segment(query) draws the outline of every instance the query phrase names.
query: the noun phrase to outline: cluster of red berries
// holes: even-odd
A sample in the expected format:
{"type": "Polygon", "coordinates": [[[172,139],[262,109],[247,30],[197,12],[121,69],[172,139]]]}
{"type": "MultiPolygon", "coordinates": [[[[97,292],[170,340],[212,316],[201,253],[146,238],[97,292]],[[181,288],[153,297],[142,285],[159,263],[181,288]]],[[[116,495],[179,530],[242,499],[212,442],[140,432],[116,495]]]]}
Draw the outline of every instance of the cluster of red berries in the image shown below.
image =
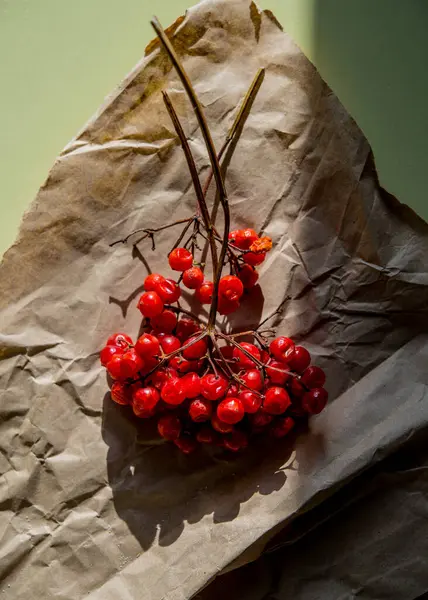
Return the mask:
{"type": "Polygon", "coordinates": [[[211,444],[233,451],[244,449],[253,435],[267,433],[275,438],[282,438],[292,430],[297,420],[322,411],[329,396],[324,388],[325,375],[322,369],[310,365],[311,358],[307,350],[286,337],[276,337],[266,349],[247,342],[237,343],[232,339],[218,349],[222,361],[227,363],[230,375],[209,360],[209,339],[196,321],[186,316],[179,319],[173,310],[166,309],[150,318],[151,331],[142,335],[134,344],[130,337],[122,333],[111,335],[101,353],[101,361],[114,381],[111,388],[112,399],[119,404],[131,406],[135,415],[141,418],[155,418],[160,436],[172,442],[185,453],[190,453],[201,444],[211,444]]]}
{"type": "MultiPolygon", "coordinates": [[[[272,246],[272,241],[266,236],[260,238],[253,229],[244,229],[231,232],[229,236],[230,248],[236,250],[240,253],[237,262],[236,274],[223,277],[220,281],[218,292],[218,312],[222,315],[227,315],[236,311],[239,307],[244,290],[248,290],[255,286],[258,280],[258,275],[254,266],[261,264],[265,259],[266,253],[272,246]]],[[[194,265],[194,258],[191,252],[182,246],[171,251],[168,258],[171,269],[182,273],[181,279],[185,287],[195,291],[196,298],[202,304],[211,304],[214,291],[214,283],[206,279],[200,267],[194,265]]],[[[172,304],[180,298],[181,292],[178,283],[159,274],[152,274],[146,278],[144,286],[146,291],[140,298],[139,309],[145,317],[151,318],[161,316],[165,304],[172,304]]]]}

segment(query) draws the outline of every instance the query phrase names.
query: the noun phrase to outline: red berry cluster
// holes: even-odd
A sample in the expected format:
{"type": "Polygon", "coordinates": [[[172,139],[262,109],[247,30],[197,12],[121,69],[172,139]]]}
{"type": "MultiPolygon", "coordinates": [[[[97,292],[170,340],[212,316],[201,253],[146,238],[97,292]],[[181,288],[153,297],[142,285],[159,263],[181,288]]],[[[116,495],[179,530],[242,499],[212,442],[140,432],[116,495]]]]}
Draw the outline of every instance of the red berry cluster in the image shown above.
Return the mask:
{"type": "MultiPolygon", "coordinates": [[[[150,318],[150,332],[144,333],[134,344],[130,337],[122,333],[111,335],[101,353],[101,361],[114,381],[111,388],[112,399],[119,404],[131,406],[136,416],[142,418],[156,418],[159,435],[172,442],[185,453],[190,453],[202,444],[210,444],[234,451],[246,448],[252,435],[267,433],[275,438],[283,438],[294,428],[295,421],[320,412],[326,404],[328,396],[324,388],[325,374],[319,367],[311,366],[309,352],[286,337],[277,337],[267,346],[243,342],[238,344],[233,338],[218,346],[219,369],[210,358],[209,349],[210,339],[196,321],[186,316],[179,318],[174,310],[164,309],[150,318]],[[221,364],[222,360],[228,365],[230,376],[221,364]]],[[[151,275],[145,280],[149,288],[154,281],[159,286],[165,281],[157,275],[151,275]]]]}

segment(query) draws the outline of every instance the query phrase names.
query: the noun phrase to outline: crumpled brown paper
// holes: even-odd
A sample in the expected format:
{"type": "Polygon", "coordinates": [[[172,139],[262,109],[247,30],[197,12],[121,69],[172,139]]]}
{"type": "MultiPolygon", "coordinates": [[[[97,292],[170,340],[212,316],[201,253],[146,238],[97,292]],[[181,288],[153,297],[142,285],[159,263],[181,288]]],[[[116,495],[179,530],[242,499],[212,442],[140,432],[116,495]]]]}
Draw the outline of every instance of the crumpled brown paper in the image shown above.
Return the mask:
{"type": "MultiPolygon", "coordinates": [[[[255,558],[270,539],[299,515],[327,502],[342,487],[427,427],[428,226],[379,187],[370,148],[364,136],[313,67],[268,12],[260,12],[250,0],[204,0],[172,28],[174,44],[204,106],[218,149],[231,125],[238,106],[259,67],[266,67],[266,76],[226,173],[234,225],[262,226],[276,245],[260,271],[264,297],[241,310],[234,323],[244,327],[271,313],[285,297],[291,297],[276,324],[278,331],[302,340],[327,373],[331,403],[293,447],[283,445],[262,454],[258,448],[230,462],[182,456],[168,445],[148,443],[139,423],[109,400],[105,375],[98,362],[98,352],[113,329],[137,334],[141,320],[135,306],[147,269],[165,271],[170,235],[159,236],[154,254],[146,241],[133,256],[129,246],[108,247],[112,241],[139,227],[159,225],[190,214],[195,201],[182,153],[162,101],[161,90],[167,88],[184,126],[201,173],[207,174],[208,160],[190,105],[164,52],[156,44],[84,130],[62,152],[22,223],[18,241],[6,254],[0,268],[1,507],[0,587],[4,600],[65,598],[73,600],[188,599],[225,569],[255,558]]],[[[283,565],[284,582],[293,575],[296,598],[345,598],[326,589],[311,595],[293,563],[293,574],[283,565]]],[[[394,598],[410,598],[401,586],[396,585],[394,598]]]]}

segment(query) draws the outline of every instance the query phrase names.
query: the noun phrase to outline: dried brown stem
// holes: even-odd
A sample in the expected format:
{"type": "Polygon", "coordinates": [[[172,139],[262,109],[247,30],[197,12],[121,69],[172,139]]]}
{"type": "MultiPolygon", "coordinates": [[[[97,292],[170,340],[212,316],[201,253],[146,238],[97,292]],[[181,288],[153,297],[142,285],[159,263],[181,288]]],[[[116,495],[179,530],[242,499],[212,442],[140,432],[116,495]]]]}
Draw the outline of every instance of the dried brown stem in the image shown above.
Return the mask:
{"type": "Polygon", "coordinates": [[[185,223],[191,223],[196,218],[194,216],[184,219],[178,220],[172,223],[156,228],[141,228],[134,231],[129,234],[124,238],[115,241],[108,245],[111,247],[120,243],[124,244],[135,234],[144,232],[146,235],[142,237],[139,241],[141,241],[149,237],[153,238],[154,234],[172,227],[185,223]]]}

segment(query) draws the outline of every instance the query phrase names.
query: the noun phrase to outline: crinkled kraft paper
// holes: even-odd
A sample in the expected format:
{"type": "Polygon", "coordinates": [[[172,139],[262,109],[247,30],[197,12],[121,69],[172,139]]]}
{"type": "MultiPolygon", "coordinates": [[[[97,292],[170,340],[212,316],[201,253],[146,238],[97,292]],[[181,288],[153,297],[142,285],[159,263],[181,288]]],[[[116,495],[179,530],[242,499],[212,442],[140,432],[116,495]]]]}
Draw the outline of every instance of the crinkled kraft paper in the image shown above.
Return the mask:
{"type": "MultiPolygon", "coordinates": [[[[428,226],[379,187],[369,142],[313,67],[269,12],[260,12],[250,0],[205,0],[176,23],[169,33],[203,104],[218,149],[257,70],[265,66],[266,76],[227,168],[227,186],[235,226],[254,226],[274,238],[274,248],[260,270],[261,294],[234,317],[234,327],[254,325],[289,297],[276,324],[278,332],[301,339],[327,373],[331,403],[293,446],[280,445],[265,453],[255,449],[233,461],[181,456],[168,444],[155,443],[128,411],[112,404],[97,353],[113,329],[137,335],[141,320],[135,306],[147,269],[164,271],[172,232],[158,236],[155,253],[146,240],[134,254],[130,246],[108,247],[111,242],[138,227],[154,227],[191,214],[196,203],[183,155],[162,101],[161,90],[167,88],[185,129],[202,177],[208,173],[208,159],[192,109],[166,55],[156,43],[84,130],[64,149],[23,220],[17,242],[4,256],[0,272],[1,507],[0,590],[3,600],[87,599],[92,600],[178,600],[191,598],[220,573],[256,558],[273,537],[312,517],[312,528],[328,517],[321,510],[387,457],[425,432],[428,419],[427,387],[428,379],[428,226]]],[[[276,558],[278,598],[412,598],[428,589],[427,542],[417,531],[427,514],[425,466],[407,461],[402,468],[403,484],[382,488],[384,511],[364,506],[331,518],[327,548],[304,527],[295,551],[284,552],[284,536],[279,549],[264,556],[276,558]],[[404,538],[407,524],[415,543],[390,544],[404,538]],[[375,514],[392,516],[377,526],[375,514]],[[381,532],[377,545],[368,532],[381,532]],[[392,501],[388,489],[400,499],[399,507],[392,501]],[[338,550],[342,530],[345,547],[338,550]]]]}

